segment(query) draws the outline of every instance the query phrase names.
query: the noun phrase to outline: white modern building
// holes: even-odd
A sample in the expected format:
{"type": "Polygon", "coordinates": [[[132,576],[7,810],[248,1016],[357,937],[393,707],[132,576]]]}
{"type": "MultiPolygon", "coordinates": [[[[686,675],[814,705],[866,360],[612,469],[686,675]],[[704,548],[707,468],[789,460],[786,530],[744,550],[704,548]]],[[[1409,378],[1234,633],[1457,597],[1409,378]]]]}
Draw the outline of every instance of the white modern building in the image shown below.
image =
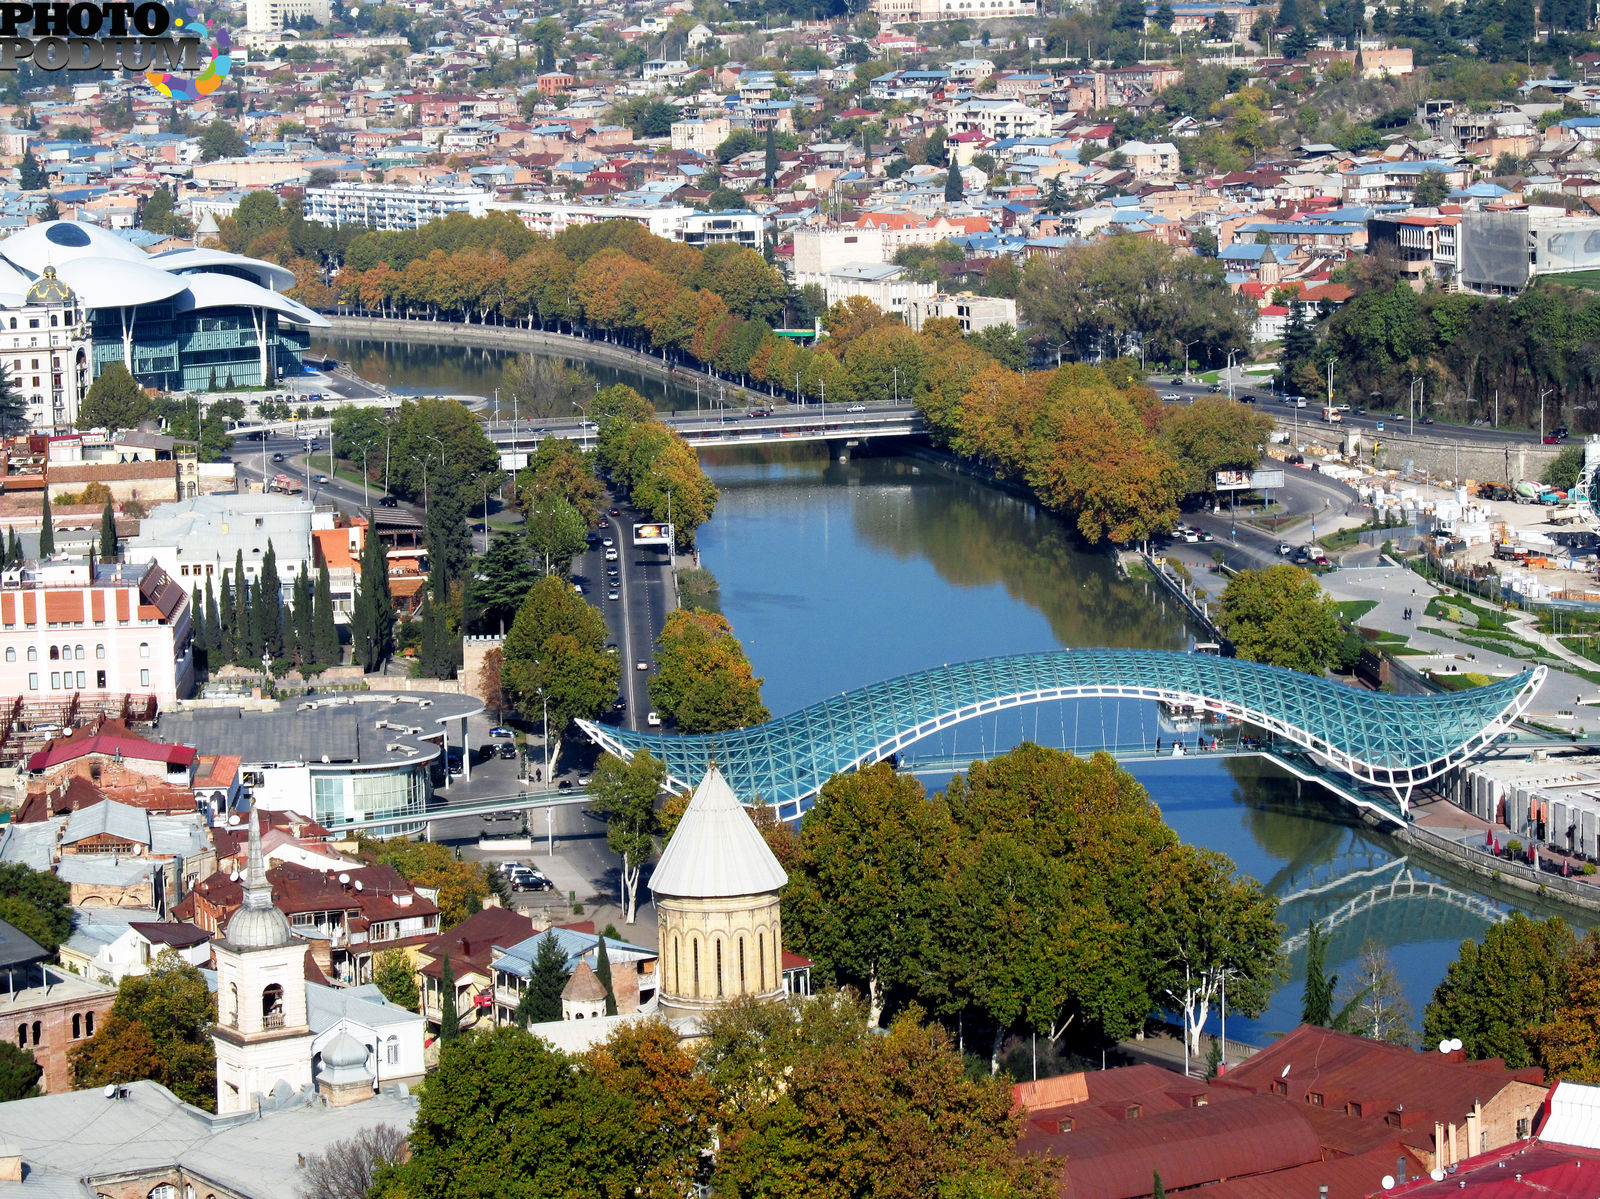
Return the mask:
{"type": "Polygon", "coordinates": [[[910,23],[959,20],[980,21],[1007,18],[1032,18],[1038,16],[1038,0],[872,0],[870,11],[883,23],[910,23]]]}
{"type": "Polygon", "coordinates": [[[1042,136],[1050,132],[1053,117],[1048,111],[1031,107],[1016,100],[975,98],[952,106],[946,115],[946,130],[950,136],[974,130],[993,140],[1042,136]]]}
{"type": "Polygon", "coordinates": [[[303,17],[309,16],[323,26],[329,23],[331,12],[330,0],[246,0],[246,29],[252,33],[275,33],[303,17]]]}
{"type": "Polygon", "coordinates": [[[430,222],[458,212],[477,217],[485,215],[493,194],[482,188],[453,185],[411,186],[356,182],[339,182],[328,186],[307,188],[305,194],[305,219],[330,226],[361,225],[380,231],[402,231],[416,229],[430,222]]]}
{"type": "Polygon", "coordinates": [[[316,573],[312,552],[313,504],[292,496],[269,494],[207,494],[156,506],[141,520],[139,533],[124,544],[124,560],[131,563],[156,562],[185,588],[205,590],[208,582],[220,589],[223,573],[231,573],[241,554],[245,580],[257,578],[269,544],[273,548],[280,585],[286,594],[302,568],[312,577],[316,573]]]}
{"type": "Polygon", "coordinates": [[[936,285],[920,283],[911,278],[902,267],[888,263],[850,265],[837,268],[821,277],[829,307],[853,297],[865,298],[885,313],[904,314],[910,304],[932,298],[936,285]]]}
{"type": "Polygon", "coordinates": [[[658,237],[677,240],[686,220],[701,214],[696,209],[674,204],[609,204],[554,201],[498,201],[489,206],[491,210],[512,212],[534,233],[553,236],[573,227],[617,220],[633,221],[642,225],[658,237]]]}
{"type": "Polygon", "coordinates": [[[761,214],[745,211],[720,211],[711,213],[692,213],[684,217],[675,234],[676,239],[696,248],[719,244],[731,243],[758,250],[763,247],[765,222],[761,214]]]}
{"type": "MultiPolygon", "coordinates": [[[[251,788],[252,800],[264,810],[306,813],[326,827],[354,828],[370,836],[410,836],[423,832],[421,817],[435,785],[447,780],[440,760],[450,748],[465,749],[467,718],[484,710],[474,697],[434,692],[376,692],[279,704],[266,710],[219,708],[164,713],[156,735],[158,740],[240,755],[244,782],[251,788]]],[[[463,755],[469,781],[471,753],[463,755]]]]}

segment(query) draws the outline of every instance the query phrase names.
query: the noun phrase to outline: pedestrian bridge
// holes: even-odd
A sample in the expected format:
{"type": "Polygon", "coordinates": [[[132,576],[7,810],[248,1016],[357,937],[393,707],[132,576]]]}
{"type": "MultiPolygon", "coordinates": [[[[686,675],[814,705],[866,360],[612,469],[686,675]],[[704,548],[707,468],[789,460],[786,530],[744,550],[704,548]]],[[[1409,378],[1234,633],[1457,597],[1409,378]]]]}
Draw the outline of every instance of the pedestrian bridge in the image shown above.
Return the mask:
{"type": "MultiPolygon", "coordinates": [[[[1504,733],[1522,715],[1547,673],[1542,666],[1479,688],[1449,694],[1405,696],[1369,692],[1287,669],[1206,654],[1148,650],[1078,649],[984,659],[939,667],[846,692],[758,726],[715,734],[689,735],[625,730],[586,720],[577,722],[594,741],[613,754],[627,758],[643,748],[666,763],[670,784],[687,790],[697,783],[713,760],[740,798],[773,804],[784,819],[798,818],[832,775],[894,756],[923,739],[975,717],[1032,704],[1091,698],[1147,700],[1201,709],[1213,718],[1237,720],[1262,730],[1317,770],[1392,794],[1399,808],[1388,817],[1404,822],[1413,788],[1472,758],[1504,733]]],[[[1339,788],[1337,792],[1352,800],[1355,789],[1339,788]]]]}

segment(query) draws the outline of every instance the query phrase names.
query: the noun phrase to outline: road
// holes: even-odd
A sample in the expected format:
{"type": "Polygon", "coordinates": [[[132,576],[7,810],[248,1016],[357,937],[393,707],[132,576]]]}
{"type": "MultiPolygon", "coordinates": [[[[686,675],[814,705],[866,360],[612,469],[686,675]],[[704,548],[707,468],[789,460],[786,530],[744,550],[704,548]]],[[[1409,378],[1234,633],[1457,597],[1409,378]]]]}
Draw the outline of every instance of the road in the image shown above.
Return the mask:
{"type": "Polygon", "coordinates": [[[610,713],[605,719],[631,729],[643,728],[651,706],[647,684],[654,673],[654,648],[672,606],[671,556],[666,546],[633,546],[632,526],[645,520],[614,493],[609,498],[610,507],[587,551],[574,560],[572,579],[605,616],[612,646],[616,646],[621,664],[620,697],[626,709],[610,713]],[[646,663],[646,670],[638,670],[638,663],[646,663]]]}

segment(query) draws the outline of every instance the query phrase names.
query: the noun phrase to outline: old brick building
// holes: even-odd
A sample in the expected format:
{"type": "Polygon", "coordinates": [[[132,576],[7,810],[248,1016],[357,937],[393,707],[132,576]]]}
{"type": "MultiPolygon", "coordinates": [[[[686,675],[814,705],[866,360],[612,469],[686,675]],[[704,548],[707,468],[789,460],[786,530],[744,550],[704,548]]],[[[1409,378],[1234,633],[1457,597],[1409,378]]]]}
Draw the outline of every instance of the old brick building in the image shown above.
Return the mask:
{"type": "Polygon", "coordinates": [[[116,996],[115,989],[84,981],[48,964],[48,952],[7,923],[0,921],[0,1033],[20,1048],[30,1051],[43,1070],[40,1085],[47,1094],[71,1089],[71,1074],[67,1056],[69,1049],[93,1036],[107,1017],[116,996]]]}

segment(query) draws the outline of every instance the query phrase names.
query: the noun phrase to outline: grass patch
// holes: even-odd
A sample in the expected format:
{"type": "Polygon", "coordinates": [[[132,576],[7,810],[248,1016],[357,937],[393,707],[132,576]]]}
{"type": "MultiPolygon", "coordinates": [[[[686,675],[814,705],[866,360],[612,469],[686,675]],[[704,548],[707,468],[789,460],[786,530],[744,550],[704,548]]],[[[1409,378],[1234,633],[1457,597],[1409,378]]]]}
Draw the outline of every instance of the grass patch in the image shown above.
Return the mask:
{"type": "Polygon", "coordinates": [[[1554,276],[1555,281],[1575,287],[1593,291],[1600,291],[1600,270],[1591,270],[1566,273],[1560,273],[1554,276]]]}
{"type": "Polygon", "coordinates": [[[678,572],[678,583],[684,606],[712,612],[720,612],[719,594],[721,585],[711,571],[700,567],[691,567],[678,572]]]}
{"type": "Polygon", "coordinates": [[[1377,606],[1377,601],[1369,600],[1352,600],[1350,601],[1339,601],[1334,604],[1335,608],[1346,623],[1353,625],[1377,606]]]}
{"type": "Polygon", "coordinates": [[[1437,596],[1430,599],[1424,611],[1425,615],[1469,628],[1474,628],[1486,633],[1504,631],[1511,619],[1504,613],[1461,596],[1453,594],[1447,597],[1437,596]]]}
{"type": "Polygon", "coordinates": [[[1363,530],[1359,528],[1350,528],[1341,530],[1318,539],[1318,543],[1326,550],[1340,550],[1349,548],[1359,543],[1360,535],[1363,530]]]}
{"type": "Polygon", "coordinates": [[[1490,676],[1477,672],[1452,673],[1431,671],[1427,673],[1431,681],[1446,691],[1457,692],[1469,690],[1484,686],[1491,682],[1490,676]]]}
{"type": "Polygon", "coordinates": [[[1136,560],[1128,563],[1125,567],[1127,575],[1130,579],[1135,579],[1151,581],[1155,581],[1155,575],[1142,560],[1136,560]]]}

